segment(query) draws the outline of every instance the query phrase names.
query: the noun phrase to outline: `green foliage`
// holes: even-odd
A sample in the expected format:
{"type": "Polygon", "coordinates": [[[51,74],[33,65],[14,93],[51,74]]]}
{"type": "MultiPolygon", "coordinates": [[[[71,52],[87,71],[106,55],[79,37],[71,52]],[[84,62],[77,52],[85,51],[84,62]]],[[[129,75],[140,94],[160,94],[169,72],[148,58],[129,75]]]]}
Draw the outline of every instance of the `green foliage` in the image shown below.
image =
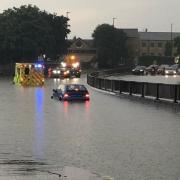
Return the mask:
{"type": "Polygon", "coordinates": [[[100,67],[113,67],[117,66],[121,59],[126,57],[127,56],[127,52],[126,43],[127,37],[125,33],[122,30],[114,28],[113,26],[107,24],[104,24],[97,26],[92,35],[92,36],[94,40],[94,44],[97,49],[98,61],[100,67]]]}
{"type": "Polygon", "coordinates": [[[177,54],[175,55],[180,55],[180,37],[176,37],[174,40],[174,46],[176,47],[177,51],[176,52],[177,54]]]}
{"type": "Polygon", "coordinates": [[[67,35],[70,31],[68,28],[68,18],[62,16],[58,16],[54,14],[50,14],[45,11],[41,11],[38,7],[29,5],[27,6],[22,6],[19,8],[14,8],[6,10],[0,14],[0,53],[1,57],[0,59],[0,63],[7,63],[19,61],[33,61],[41,54],[45,54],[49,57],[54,58],[58,55],[61,55],[66,52],[67,46],[66,39],[67,35]]]}

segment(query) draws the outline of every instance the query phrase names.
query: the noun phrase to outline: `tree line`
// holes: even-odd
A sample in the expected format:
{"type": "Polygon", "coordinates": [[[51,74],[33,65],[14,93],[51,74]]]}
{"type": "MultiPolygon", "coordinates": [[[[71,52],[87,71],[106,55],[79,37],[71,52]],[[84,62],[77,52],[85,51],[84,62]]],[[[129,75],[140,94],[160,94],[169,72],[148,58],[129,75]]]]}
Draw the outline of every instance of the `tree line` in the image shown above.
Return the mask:
{"type": "MultiPolygon", "coordinates": [[[[41,10],[36,6],[26,5],[19,8],[15,7],[11,9],[8,9],[0,13],[0,64],[12,64],[15,62],[32,62],[36,60],[38,56],[45,54],[48,58],[57,59],[63,55],[67,53],[68,43],[67,36],[70,32],[68,22],[69,18],[62,16],[58,16],[41,10]]],[[[100,67],[110,67],[115,68],[123,59],[127,59],[131,56],[129,48],[127,46],[127,42],[128,36],[120,29],[118,29],[111,25],[107,24],[101,24],[96,27],[92,35],[94,43],[94,47],[96,47],[97,51],[97,60],[100,67]]],[[[177,37],[174,41],[174,46],[177,50],[176,54],[180,54],[180,37],[177,37]]],[[[167,43],[165,53],[167,56],[171,54],[171,44],[167,43]]]]}
{"type": "Polygon", "coordinates": [[[62,55],[62,54],[66,53],[67,49],[67,44],[66,40],[67,36],[70,31],[68,27],[68,18],[62,16],[58,16],[55,14],[51,14],[45,11],[41,11],[38,7],[30,5],[26,5],[19,8],[13,7],[15,8],[5,10],[4,12],[0,14],[0,63],[4,64],[16,62],[33,61],[40,55],[45,54],[50,57],[55,58],[62,55]]]}

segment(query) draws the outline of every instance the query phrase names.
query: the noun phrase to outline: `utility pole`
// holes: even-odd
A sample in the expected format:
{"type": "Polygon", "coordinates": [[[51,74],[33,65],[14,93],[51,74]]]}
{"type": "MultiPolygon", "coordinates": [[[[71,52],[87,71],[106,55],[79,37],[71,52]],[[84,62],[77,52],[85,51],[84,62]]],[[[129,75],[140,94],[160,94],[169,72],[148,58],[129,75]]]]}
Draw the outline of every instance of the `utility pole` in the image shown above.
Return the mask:
{"type": "Polygon", "coordinates": [[[113,18],[113,28],[115,25],[115,19],[117,18],[113,18]]]}
{"type": "Polygon", "coordinates": [[[171,57],[173,57],[173,33],[172,32],[173,24],[171,22],[171,57]]]}
{"type": "Polygon", "coordinates": [[[66,13],[66,17],[69,18],[68,16],[70,12],[67,11],[66,13]]]}
{"type": "MultiPolygon", "coordinates": [[[[69,21],[69,13],[71,12],[67,11],[66,14],[67,21],[68,19],[69,21]]],[[[68,23],[68,20],[67,22],[67,27],[70,26],[68,23]]],[[[68,38],[68,34],[66,38],[67,40],[68,38]]]]}

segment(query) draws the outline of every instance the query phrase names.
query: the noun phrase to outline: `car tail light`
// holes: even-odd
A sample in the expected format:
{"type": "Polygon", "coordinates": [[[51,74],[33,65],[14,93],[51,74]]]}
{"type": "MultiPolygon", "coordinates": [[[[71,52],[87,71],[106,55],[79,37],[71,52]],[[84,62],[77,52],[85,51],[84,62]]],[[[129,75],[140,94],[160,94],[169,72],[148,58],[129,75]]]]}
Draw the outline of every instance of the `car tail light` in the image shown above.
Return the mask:
{"type": "Polygon", "coordinates": [[[87,98],[89,98],[89,94],[88,93],[84,96],[87,98]]]}
{"type": "Polygon", "coordinates": [[[69,96],[66,92],[64,95],[64,98],[70,97],[69,96]]]}

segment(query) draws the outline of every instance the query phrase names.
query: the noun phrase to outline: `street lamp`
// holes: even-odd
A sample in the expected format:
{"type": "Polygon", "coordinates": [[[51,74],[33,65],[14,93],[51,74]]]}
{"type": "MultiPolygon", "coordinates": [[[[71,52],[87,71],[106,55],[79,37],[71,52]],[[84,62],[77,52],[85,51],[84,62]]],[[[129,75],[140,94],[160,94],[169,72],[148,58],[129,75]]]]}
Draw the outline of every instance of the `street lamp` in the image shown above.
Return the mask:
{"type": "Polygon", "coordinates": [[[115,20],[116,18],[113,18],[113,26],[114,28],[115,20]]]}
{"type": "Polygon", "coordinates": [[[171,22],[171,57],[173,57],[173,34],[172,30],[173,28],[173,24],[171,22]]]}
{"type": "Polygon", "coordinates": [[[69,18],[68,16],[70,12],[67,11],[66,13],[66,17],[69,18]]]}

